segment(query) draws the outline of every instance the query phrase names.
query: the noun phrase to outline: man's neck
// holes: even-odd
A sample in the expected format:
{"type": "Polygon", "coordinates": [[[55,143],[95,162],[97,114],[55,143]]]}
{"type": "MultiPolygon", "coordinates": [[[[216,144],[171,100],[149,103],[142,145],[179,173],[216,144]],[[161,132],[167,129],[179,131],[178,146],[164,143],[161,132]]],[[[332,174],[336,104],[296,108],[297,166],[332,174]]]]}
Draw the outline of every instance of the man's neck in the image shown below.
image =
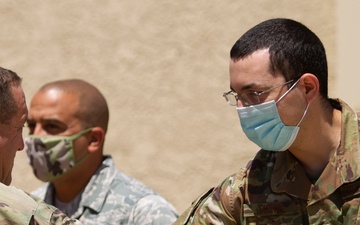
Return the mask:
{"type": "Polygon", "coordinates": [[[78,181],[73,181],[65,180],[67,181],[61,180],[53,182],[53,183],[55,191],[55,195],[54,198],[56,198],[60,201],[66,203],[70,202],[80,193],[84,190],[88,182],[89,181],[76,180],[78,181]]]}
{"type": "Polygon", "coordinates": [[[55,195],[59,201],[65,202],[69,202],[73,200],[79,193],[85,189],[92,176],[93,176],[102,163],[103,157],[94,155],[89,155],[86,162],[81,163],[78,167],[74,168],[68,173],[53,182],[55,190],[55,195]]]}
{"type": "Polygon", "coordinates": [[[318,179],[328,163],[330,159],[338,148],[340,144],[341,134],[341,110],[332,109],[328,116],[323,117],[319,116],[309,121],[312,125],[308,127],[306,131],[302,133],[303,142],[298,144],[298,147],[290,150],[293,155],[301,162],[307,175],[310,180],[316,180],[318,179]]]}

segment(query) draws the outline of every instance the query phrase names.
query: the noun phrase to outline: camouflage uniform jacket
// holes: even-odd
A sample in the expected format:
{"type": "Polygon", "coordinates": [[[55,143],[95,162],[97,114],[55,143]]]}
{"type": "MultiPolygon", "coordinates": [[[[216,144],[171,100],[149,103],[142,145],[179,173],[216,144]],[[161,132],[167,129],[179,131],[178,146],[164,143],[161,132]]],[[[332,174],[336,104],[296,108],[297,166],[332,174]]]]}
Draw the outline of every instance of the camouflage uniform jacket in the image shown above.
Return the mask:
{"type": "Polygon", "coordinates": [[[260,150],[252,161],[241,171],[225,179],[222,184],[210,190],[193,203],[191,207],[182,214],[175,224],[291,224],[329,224],[333,225],[340,224],[360,224],[360,166],[359,127],[358,115],[345,103],[338,100],[337,104],[342,110],[341,142],[338,149],[331,158],[318,180],[313,185],[308,179],[299,161],[288,151],[278,153],[264,150],[260,150]]]}
{"type": "MultiPolygon", "coordinates": [[[[102,225],[107,224],[120,224],[139,225],[152,224],[165,225],[172,224],[177,218],[177,213],[173,206],[162,197],[148,187],[136,180],[118,171],[115,167],[112,158],[109,156],[104,159],[102,164],[97,171],[92,177],[85,189],[77,200],[66,207],[76,207],[77,209],[73,215],[68,215],[75,218],[86,224],[102,225]]],[[[54,188],[52,184],[47,184],[32,192],[36,195],[43,199],[50,204],[54,204],[54,188]]]]}
{"type": "Polygon", "coordinates": [[[0,224],[38,224],[42,225],[49,224],[81,224],[79,221],[73,220],[69,218],[63,213],[58,209],[52,206],[47,204],[40,199],[25,192],[12,186],[7,186],[1,183],[0,184],[0,224]]]}

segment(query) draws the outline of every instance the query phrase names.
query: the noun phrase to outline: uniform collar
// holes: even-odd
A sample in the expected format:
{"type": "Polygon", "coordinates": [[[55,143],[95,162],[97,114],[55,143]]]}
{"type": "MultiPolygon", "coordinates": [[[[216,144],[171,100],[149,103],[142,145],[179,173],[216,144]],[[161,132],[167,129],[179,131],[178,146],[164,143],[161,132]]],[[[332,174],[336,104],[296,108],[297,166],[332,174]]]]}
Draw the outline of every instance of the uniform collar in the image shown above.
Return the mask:
{"type": "MultiPolygon", "coordinates": [[[[89,208],[99,213],[103,206],[112,183],[117,172],[114,166],[114,164],[111,156],[106,156],[100,166],[90,180],[82,194],[84,196],[80,202],[79,209],[84,210],[84,207],[89,208]]],[[[76,214],[80,213],[78,211],[76,214]]]]}
{"type": "Polygon", "coordinates": [[[339,99],[335,101],[341,106],[342,116],[341,141],[338,149],[331,158],[330,161],[317,181],[313,186],[306,176],[306,174],[301,165],[293,155],[289,151],[281,152],[277,155],[271,180],[271,187],[274,192],[285,192],[291,195],[305,200],[309,200],[309,204],[325,197],[331,194],[339,187],[343,184],[355,181],[360,177],[360,169],[357,165],[360,163],[359,130],[359,122],[357,114],[345,103],[339,99]]]}

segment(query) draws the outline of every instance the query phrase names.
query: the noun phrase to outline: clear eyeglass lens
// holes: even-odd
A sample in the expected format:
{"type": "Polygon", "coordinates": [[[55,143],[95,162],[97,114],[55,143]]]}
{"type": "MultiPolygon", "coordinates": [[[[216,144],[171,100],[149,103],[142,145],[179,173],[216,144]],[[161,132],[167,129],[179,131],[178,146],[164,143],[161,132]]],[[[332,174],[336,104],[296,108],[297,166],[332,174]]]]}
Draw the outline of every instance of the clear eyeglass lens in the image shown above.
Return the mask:
{"type": "Polygon", "coordinates": [[[236,94],[232,93],[234,92],[230,92],[225,95],[224,96],[228,104],[232,106],[236,106],[237,105],[237,101],[236,94]]]}
{"type": "Polygon", "coordinates": [[[255,105],[260,103],[259,97],[256,93],[252,92],[246,92],[248,93],[244,93],[240,95],[240,99],[243,105],[246,106],[255,105]]]}
{"type": "Polygon", "coordinates": [[[238,96],[236,93],[232,92],[228,92],[223,95],[228,104],[232,106],[237,106],[238,99],[238,97],[241,102],[242,105],[245,106],[255,105],[260,103],[259,97],[256,93],[252,92],[244,93],[238,96]]]}

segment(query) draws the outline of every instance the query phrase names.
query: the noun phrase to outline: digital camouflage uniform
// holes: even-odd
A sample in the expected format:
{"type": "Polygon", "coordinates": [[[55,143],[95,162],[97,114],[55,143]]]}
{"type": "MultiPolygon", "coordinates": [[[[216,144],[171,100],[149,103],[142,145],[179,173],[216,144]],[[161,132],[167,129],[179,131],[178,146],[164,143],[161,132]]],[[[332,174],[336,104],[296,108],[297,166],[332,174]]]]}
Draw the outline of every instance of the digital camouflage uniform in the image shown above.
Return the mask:
{"type": "Polygon", "coordinates": [[[82,224],[78,221],[76,221],[69,218],[63,213],[58,209],[52,206],[45,203],[40,199],[12,186],[7,186],[1,183],[0,184],[0,224],[19,224],[23,225],[28,224],[38,224],[42,225],[53,224],[82,224]]]}
{"type": "Polygon", "coordinates": [[[338,99],[337,105],[341,105],[342,111],[341,143],[338,149],[331,158],[318,180],[313,185],[308,179],[303,168],[297,159],[288,151],[278,153],[264,150],[260,150],[254,158],[245,169],[229,177],[218,186],[210,190],[193,203],[191,207],[182,214],[175,224],[274,224],[280,225],[291,224],[344,224],[348,225],[355,224],[360,224],[360,175],[359,120],[357,114],[343,102],[338,99]]]}
{"type": "MultiPolygon", "coordinates": [[[[171,224],[177,219],[177,212],[171,204],[148,187],[136,180],[126,175],[119,172],[115,167],[112,158],[109,156],[104,159],[102,164],[93,176],[84,190],[67,208],[71,208],[76,207],[75,213],[69,216],[77,219],[83,223],[88,225],[118,224],[141,225],[150,224],[166,225],[171,224]]],[[[43,199],[48,203],[54,205],[54,186],[48,183],[33,192],[33,194],[38,196],[43,199]]]]}

